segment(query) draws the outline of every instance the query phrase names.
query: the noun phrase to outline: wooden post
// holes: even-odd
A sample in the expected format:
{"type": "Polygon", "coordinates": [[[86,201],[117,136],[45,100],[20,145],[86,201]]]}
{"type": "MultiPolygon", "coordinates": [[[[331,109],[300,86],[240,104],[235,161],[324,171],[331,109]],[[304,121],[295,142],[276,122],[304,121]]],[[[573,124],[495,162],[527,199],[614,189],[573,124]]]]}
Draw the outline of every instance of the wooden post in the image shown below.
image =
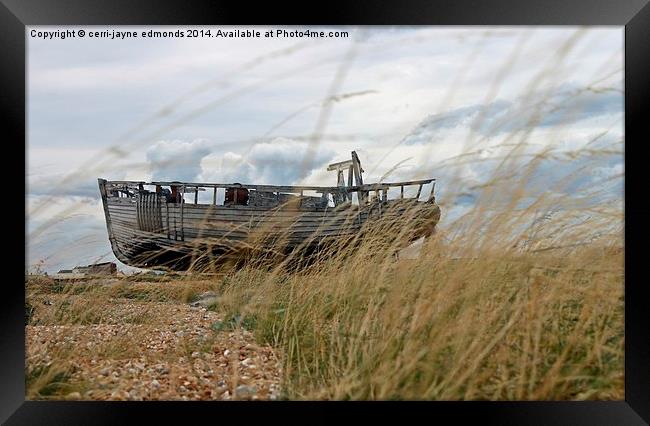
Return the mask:
{"type": "Polygon", "coordinates": [[[181,201],[181,241],[184,241],[184,204],[185,185],[182,186],[181,198],[180,203],[181,201]]]}
{"type": "Polygon", "coordinates": [[[166,210],[166,219],[167,235],[167,239],[171,239],[170,237],[169,218],[169,203],[165,202],[166,210]]]}
{"type": "Polygon", "coordinates": [[[217,195],[217,188],[215,185],[213,193],[213,205],[216,205],[217,195]]]}
{"type": "Polygon", "coordinates": [[[198,194],[199,190],[198,185],[195,189],[195,196],[194,203],[195,205],[198,204],[198,194]]]}
{"type": "Polygon", "coordinates": [[[178,236],[177,217],[176,204],[173,204],[174,215],[173,218],[174,236],[174,240],[176,241],[178,240],[178,236]]]}
{"type": "MultiPolygon", "coordinates": [[[[351,187],[353,183],[353,165],[350,165],[348,168],[348,187],[351,187]]],[[[346,192],[346,199],[349,199],[347,200],[352,201],[352,193],[350,192],[346,192]]]]}
{"type": "MultiPolygon", "coordinates": [[[[363,178],[362,176],[363,170],[361,167],[360,161],[355,151],[352,151],[352,166],[356,185],[359,186],[363,185],[363,178]]],[[[368,192],[360,190],[358,193],[359,199],[360,204],[368,199],[369,191],[368,192]]]]}
{"type": "Polygon", "coordinates": [[[416,200],[420,200],[419,199],[421,193],[422,187],[423,189],[423,184],[420,184],[418,189],[417,194],[415,198],[416,200]]]}
{"type": "Polygon", "coordinates": [[[378,199],[378,204],[377,202],[379,212],[379,216],[381,216],[382,212],[382,205],[380,193],[379,189],[378,188],[375,192],[378,199]]]}
{"type": "Polygon", "coordinates": [[[431,191],[429,197],[429,201],[433,200],[435,199],[434,195],[435,181],[433,181],[431,191]]]}
{"type": "Polygon", "coordinates": [[[402,184],[400,188],[401,188],[400,198],[403,199],[404,197],[404,187],[402,184]]]}

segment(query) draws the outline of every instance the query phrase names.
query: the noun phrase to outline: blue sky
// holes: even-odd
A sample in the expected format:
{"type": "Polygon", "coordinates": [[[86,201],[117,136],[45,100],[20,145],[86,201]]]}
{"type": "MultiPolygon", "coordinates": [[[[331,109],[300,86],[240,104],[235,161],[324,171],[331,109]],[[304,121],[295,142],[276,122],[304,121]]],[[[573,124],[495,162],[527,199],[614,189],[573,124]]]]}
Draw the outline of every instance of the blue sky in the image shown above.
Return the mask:
{"type": "MultiPolygon", "coordinates": [[[[53,27],[29,27],[28,31],[28,163],[27,223],[29,264],[43,260],[48,271],[104,260],[112,260],[96,182],[98,177],[113,179],[160,179],[281,184],[332,184],[336,177],[324,170],[328,163],[347,159],[351,150],[358,151],[366,171],[365,181],[376,181],[399,163],[387,180],[438,177],[437,198],[448,203],[447,212],[476,203],[475,188],[492,173],[495,161],[519,135],[525,134],[527,156],[548,149],[560,155],[579,149],[597,137],[596,144],[619,149],[601,159],[550,160],[538,169],[538,182],[550,183],[578,170],[586,169],[562,195],[570,196],[600,178],[623,174],[623,27],[336,27],[351,32],[348,38],[308,39],[138,39],[116,40],[80,38],[46,40],[29,37],[29,29],[57,30],[53,27]],[[318,140],[318,148],[311,153],[308,141],[318,140]],[[312,159],[305,168],[305,155],[312,159]]],[[[622,200],[621,178],[604,195],[622,200]]],[[[147,30],[139,27],[93,27],[93,30],[147,30]]]]}

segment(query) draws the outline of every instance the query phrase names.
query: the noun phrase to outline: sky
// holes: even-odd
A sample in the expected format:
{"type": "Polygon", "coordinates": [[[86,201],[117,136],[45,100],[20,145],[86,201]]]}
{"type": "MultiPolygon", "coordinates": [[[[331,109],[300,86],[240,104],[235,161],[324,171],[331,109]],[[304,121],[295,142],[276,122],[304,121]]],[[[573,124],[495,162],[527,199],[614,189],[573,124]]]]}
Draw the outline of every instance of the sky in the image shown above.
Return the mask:
{"type": "MultiPolygon", "coordinates": [[[[325,170],[327,164],[349,159],[352,149],[360,155],[366,182],[437,178],[436,197],[447,209],[440,226],[477,202],[476,188],[489,177],[510,145],[525,139],[527,156],[547,150],[557,154],[539,166],[535,178],[543,192],[567,175],[577,176],[569,186],[554,190],[567,198],[596,183],[608,182],[603,198],[622,202],[623,148],[623,27],[238,27],[258,31],[292,30],[347,31],[347,37],[261,37],[257,38],[185,37],[112,39],[91,37],[42,38],[31,34],[58,30],[115,31],[185,31],[200,27],[37,27],[26,28],[28,44],[26,222],[28,265],[52,272],[98,261],[116,261],[110,248],[96,179],[169,180],[230,183],[334,185],[336,176],[325,170]],[[569,154],[586,146],[616,147],[618,151],[595,159],[574,158],[569,154]]],[[[202,29],[233,31],[236,27],[206,27],[202,29]]]]}

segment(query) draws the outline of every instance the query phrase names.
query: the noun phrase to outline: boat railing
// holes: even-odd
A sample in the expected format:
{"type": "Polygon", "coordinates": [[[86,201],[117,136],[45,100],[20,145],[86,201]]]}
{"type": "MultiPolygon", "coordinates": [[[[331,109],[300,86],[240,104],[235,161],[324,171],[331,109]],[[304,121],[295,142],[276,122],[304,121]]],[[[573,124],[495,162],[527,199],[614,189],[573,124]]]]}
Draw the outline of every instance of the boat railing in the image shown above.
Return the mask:
{"type": "Polygon", "coordinates": [[[262,193],[274,193],[279,201],[281,194],[292,194],[299,195],[301,200],[305,196],[305,192],[310,191],[321,195],[325,198],[332,197],[331,201],[336,205],[346,201],[352,202],[352,194],[357,193],[358,204],[365,204],[375,202],[389,202],[388,191],[392,189],[399,189],[399,197],[392,199],[411,200],[419,201],[424,185],[432,183],[428,201],[434,201],[435,178],[419,180],[398,182],[385,182],[350,186],[270,185],[211,183],[167,181],[105,181],[108,195],[121,193],[126,197],[132,197],[140,191],[146,191],[145,186],[160,188],[176,186],[184,200],[184,194],[194,194],[194,203],[199,204],[198,193],[212,189],[212,204],[217,205],[217,189],[226,190],[230,189],[241,188],[262,193]],[[405,196],[405,187],[417,186],[417,192],[415,196],[405,196]],[[369,196],[374,192],[375,197],[369,196]]]}

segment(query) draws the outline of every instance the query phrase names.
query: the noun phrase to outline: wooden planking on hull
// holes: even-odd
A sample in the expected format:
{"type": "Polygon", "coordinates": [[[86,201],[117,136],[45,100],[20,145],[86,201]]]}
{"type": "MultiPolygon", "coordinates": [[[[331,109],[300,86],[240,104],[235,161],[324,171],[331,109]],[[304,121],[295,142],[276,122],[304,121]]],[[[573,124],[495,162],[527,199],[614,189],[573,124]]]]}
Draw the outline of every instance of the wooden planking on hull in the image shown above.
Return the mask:
{"type": "MultiPolygon", "coordinates": [[[[359,226],[342,226],[340,227],[291,227],[287,229],[279,230],[272,228],[258,228],[251,230],[239,230],[235,228],[225,229],[221,230],[217,229],[193,228],[185,227],[184,232],[185,240],[207,238],[219,238],[229,240],[265,239],[275,236],[282,238],[288,238],[292,240],[300,240],[310,238],[317,238],[353,234],[359,231],[359,226]]],[[[112,228],[113,233],[117,236],[128,239],[151,239],[155,241],[162,239],[165,241],[175,241],[173,237],[170,239],[166,237],[166,232],[154,233],[139,230],[134,227],[123,224],[118,221],[113,221],[112,228]]]]}
{"type": "MultiPolygon", "coordinates": [[[[333,220],[329,222],[313,223],[294,222],[290,224],[280,223],[260,223],[252,224],[212,221],[199,221],[187,220],[184,224],[181,234],[184,239],[219,238],[229,240],[244,240],[253,238],[262,239],[275,236],[287,238],[293,241],[304,239],[317,239],[325,237],[350,235],[359,231],[361,224],[355,221],[339,221],[333,220]]],[[[132,221],[124,221],[115,216],[113,220],[113,230],[117,235],[132,239],[145,238],[160,238],[166,241],[176,241],[180,239],[178,230],[171,230],[168,237],[167,229],[163,229],[159,232],[153,234],[137,229],[137,225],[132,221]]]]}
{"type": "MultiPolygon", "coordinates": [[[[228,215],[215,214],[198,216],[191,214],[184,215],[183,220],[183,225],[187,227],[201,227],[205,225],[209,227],[211,223],[228,224],[236,226],[249,225],[253,227],[266,225],[291,226],[295,225],[309,227],[316,227],[321,225],[336,226],[336,225],[345,226],[351,223],[366,221],[368,216],[365,211],[364,213],[357,215],[324,216],[319,218],[297,215],[286,217],[282,217],[269,215],[265,216],[260,216],[240,217],[228,215]]],[[[125,223],[130,223],[137,225],[135,212],[120,212],[109,209],[110,217],[120,220],[125,223]]],[[[170,215],[162,215],[163,228],[166,228],[166,224],[168,220],[180,224],[181,218],[170,215]]]]}
{"type": "MultiPolygon", "coordinates": [[[[219,206],[183,203],[183,214],[190,214],[195,213],[204,214],[207,212],[218,212],[238,216],[262,215],[275,214],[282,216],[286,216],[301,215],[317,217],[329,216],[334,212],[349,210],[358,211],[357,206],[353,206],[322,209],[294,209],[278,207],[267,209],[251,206],[219,206]]],[[[109,210],[136,211],[136,204],[132,202],[123,202],[118,199],[108,199],[108,206],[109,210]]],[[[169,210],[170,213],[175,212],[180,215],[181,208],[180,204],[169,203],[165,205],[164,202],[161,211],[169,210]]]]}
{"type": "MultiPolygon", "coordinates": [[[[330,226],[346,226],[356,222],[360,224],[368,220],[370,212],[366,210],[356,214],[344,214],[316,217],[312,217],[294,213],[290,216],[279,216],[270,214],[253,216],[240,216],[224,214],[220,211],[216,211],[211,214],[208,212],[197,215],[196,212],[189,212],[181,217],[174,215],[162,215],[163,230],[167,228],[168,221],[170,228],[173,223],[176,227],[182,225],[187,228],[196,228],[209,227],[216,223],[219,227],[227,225],[257,227],[267,225],[275,225],[283,227],[294,226],[314,227],[323,225],[330,226]]],[[[120,220],[124,223],[137,224],[135,212],[109,210],[109,214],[116,219],[120,220]]],[[[402,215],[407,214],[412,207],[394,207],[385,209],[382,216],[398,218],[402,215]]],[[[412,211],[416,213],[419,212],[414,209],[412,211]]]]}
{"type": "MultiPolygon", "coordinates": [[[[348,214],[331,214],[318,216],[314,216],[303,214],[297,214],[285,215],[273,214],[237,215],[224,213],[221,211],[199,213],[190,211],[183,215],[183,220],[202,220],[231,222],[235,223],[271,221],[283,224],[298,220],[304,222],[340,221],[365,219],[368,215],[368,211],[362,211],[358,213],[348,214]]],[[[137,216],[135,211],[126,211],[113,209],[109,209],[109,214],[112,216],[135,221],[137,222],[137,216]]],[[[175,219],[178,221],[182,220],[180,214],[166,214],[163,210],[163,224],[168,217],[171,220],[175,219]]]]}

